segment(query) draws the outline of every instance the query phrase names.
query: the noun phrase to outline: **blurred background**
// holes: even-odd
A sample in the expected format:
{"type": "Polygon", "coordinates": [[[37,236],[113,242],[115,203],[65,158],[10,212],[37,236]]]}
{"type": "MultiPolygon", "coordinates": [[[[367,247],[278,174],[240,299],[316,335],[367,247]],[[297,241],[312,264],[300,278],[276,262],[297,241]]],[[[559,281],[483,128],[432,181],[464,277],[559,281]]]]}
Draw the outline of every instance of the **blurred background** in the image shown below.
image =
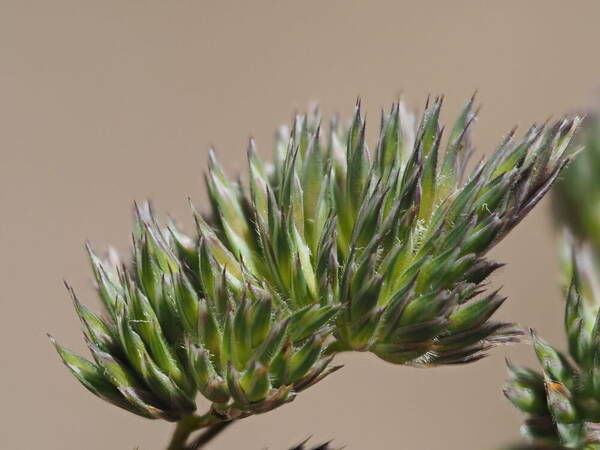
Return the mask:
{"type": "MultiPolygon", "coordinates": [[[[74,350],[84,351],[79,324],[61,280],[65,277],[88,304],[97,305],[82,243],[88,237],[99,250],[111,244],[124,253],[129,250],[132,201],[152,198],[157,212],[170,214],[190,229],[189,195],[199,207],[206,201],[202,176],[209,146],[214,144],[225,167],[233,173],[244,169],[247,138],[255,135],[262,156],[271,154],[274,127],[290,121],[292,113],[317,100],[324,114],[350,114],[357,96],[362,98],[373,143],[380,107],[387,107],[401,92],[412,108],[421,109],[428,94],[446,93],[443,121],[448,122],[476,88],[483,107],[474,135],[480,154],[489,152],[515,123],[523,133],[532,122],[556,117],[588,104],[600,83],[597,32],[600,3],[576,1],[437,2],[319,1],[286,2],[116,1],[0,1],[0,253],[0,448],[9,450],[42,449],[160,449],[167,441],[172,425],[138,418],[92,397],[70,376],[49,344],[46,331],[74,350]]],[[[214,441],[213,449],[280,449],[313,434],[313,443],[331,439],[349,449],[493,449],[516,439],[521,418],[502,396],[506,356],[523,363],[532,362],[532,350],[524,344],[495,351],[490,357],[472,366],[423,370],[391,366],[368,355],[356,354],[341,358],[347,367],[276,412],[245,420],[214,441]]],[[[492,255],[508,264],[492,281],[511,297],[499,315],[538,329],[549,341],[561,345],[561,300],[557,286],[556,237],[549,219],[547,199],[492,255]]]]}

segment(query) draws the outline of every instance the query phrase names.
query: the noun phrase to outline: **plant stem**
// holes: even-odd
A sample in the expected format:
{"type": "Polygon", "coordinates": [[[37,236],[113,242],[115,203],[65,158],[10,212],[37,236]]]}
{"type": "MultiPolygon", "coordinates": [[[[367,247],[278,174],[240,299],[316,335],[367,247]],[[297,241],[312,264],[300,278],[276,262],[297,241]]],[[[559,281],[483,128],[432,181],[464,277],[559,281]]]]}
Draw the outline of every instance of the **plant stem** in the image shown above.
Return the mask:
{"type": "MultiPolygon", "coordinates": [[[[183,418],[178,422],[168,447],[167,450],[187,450],[199,448],[200,447],[187,447],[186,443],[189,437],[194,431],[207,427],[215,427],[222,424],[227,424],[230,422],[225,422],[220,418],[216,416],[211,412],[209,412],[201,416],[190,415],[183,418]]],[[[211,438],[217,435],[221,430],[219,429],[211,438]]],[[[205,434],[211,431],[212,428],[209,428],[205,434]]],[[[203,445],[202,441],[197,445],[203,445]]]]}
{"type": "Polygon", "coordinates": [[[223,421],[215,424],[211,426],[194,440],[192,442],[188,448],[188,450],[195,450],[200,449],[219,434],[226,428],[234,422],[232,421],[223,421]]]}

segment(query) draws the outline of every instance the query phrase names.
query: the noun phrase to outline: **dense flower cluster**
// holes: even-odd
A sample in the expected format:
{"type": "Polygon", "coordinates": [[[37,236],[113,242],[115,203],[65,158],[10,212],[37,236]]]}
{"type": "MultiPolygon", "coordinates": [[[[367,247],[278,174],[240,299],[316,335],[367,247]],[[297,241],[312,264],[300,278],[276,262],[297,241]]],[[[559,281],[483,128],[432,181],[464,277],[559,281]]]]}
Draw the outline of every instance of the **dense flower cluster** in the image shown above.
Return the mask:
{"type": "Polygon", "coordinates": [[[90,248],[91,262],[105,314],[97,315],[73,297],[92,357],[89,361],[55,344],[65,363],[84,386],[104,399],[144,417],[181,421],[193,415],[198,391],[212,404],[210,415],[195,427],[266,411],[283,404],[339,367],[330,364],[337,351],[368,351],[391,363],[419,366],[465,363],[480,359],[491,346],[516,340],[521,332],[513,324],[488,320],[505,299],[496,292],[485,293],[485,279],[501,265],[486,258],[487,251],[504,237],[543,198],[569,159],[565,151],[579,119],[561,120],[549,128],[533,126],[520,141],[511,132],[488,158],[464,176],[473,148],[468,134],[476,116],[471,98],[444,140],[439,120],[442,98],[427,104],[419,126],[398,102],[382,117],[379,138],[373,152],[369,150],[359,103],[348,127],[334,119],[324,133],[317,113],[296,117],[290,131],[279,132],[273,164],[262,163],[251,141],[248,152],[248,183],[228,179],[211,151],[206,179],[211,209],[205,216],[195,211],[196,233],[189,237],[172,223],[162,227],[147,204],[136,208],[132,263],[122,265],[99,259],[90,248]]]}

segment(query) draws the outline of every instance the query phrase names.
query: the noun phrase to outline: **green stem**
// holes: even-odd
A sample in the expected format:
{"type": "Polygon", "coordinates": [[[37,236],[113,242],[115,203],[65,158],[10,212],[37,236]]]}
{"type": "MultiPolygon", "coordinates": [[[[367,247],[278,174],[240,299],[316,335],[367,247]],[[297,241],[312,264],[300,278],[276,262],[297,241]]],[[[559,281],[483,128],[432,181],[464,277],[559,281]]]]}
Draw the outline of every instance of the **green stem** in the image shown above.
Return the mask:
{"type": "Polygon", "coordinates": [[[219,434],[226,428],[234,422],[232,421],[224,421],[215,424],[211,426],[194,440],[192,442],[188,448],[190,450],[196,450],[200,449],[214,438],[219,434]]]}
{"type": "MultiPolygon", "coordinates": [[[[191,433],[202,428],[213,426],[221,423],[222,419],[216,416],[211,412],[201,416],[190,415],[183,418],[178,422],[168,447],[167,450],[190,450],[190,448],[185,445],[191,433]]],[[[198,447],[190,447],[193,448],[200,448],[198,447]]]]}

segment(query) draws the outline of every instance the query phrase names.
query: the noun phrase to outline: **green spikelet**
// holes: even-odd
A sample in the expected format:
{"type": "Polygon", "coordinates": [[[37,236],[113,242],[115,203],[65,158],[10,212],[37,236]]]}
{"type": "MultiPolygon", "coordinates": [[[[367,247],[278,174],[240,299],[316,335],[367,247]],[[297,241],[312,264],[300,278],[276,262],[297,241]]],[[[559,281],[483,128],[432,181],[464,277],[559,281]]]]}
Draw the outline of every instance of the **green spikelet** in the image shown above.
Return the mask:
{"type": "Polygon", "coordinates": [[[547,128],[533,126],[520,141],[511,132],[489,159],[465,175],[472,147],[468,133],[475,119],[474,98],[468,102],[445,139],[440,125],[441,97],[427,104],[419,126],[401,103],[395,103],[383,117],[375,150],[368,149],[365,123],[359,102],[347,128],[335,121],[324,131],[317,113],[296,117],[289,132],[279,132],[273,164],[262,163],[251,141],[247,153],[249,170],[246,184],[228,177],[211,150],[206,181],[211,210],[205,215],[195,212],[196,233],[189,237],[170,222],[162,227],[147,204],[136,208],[132,263],[122,266],[101,261],[88,246],[91,263],[105,313],[100,317],[75,300],[92,358],[88,361],[55,344],[62,359],[84,386],[102,398],[142,416],[191,423],[198,392],[210,402],[211,421],[230,420],[274,409],[338,368],[329,364],[337,351],[368,351],[394,364],[429,366],[475,362],[491,347],[516,340],[521,332],[511,324],[489,320],[506,298],[495,292],[485,293],[484,280],[501,265],[485,258],[488,250],[499,241],[539,202],[569,160],[564,151],[576,128],[579,119],[564,119],[547,128]]]}
{"type": "Polygon", "coordinates": [[[338,368],[329,364],[331,357],[324,354],[325,341],[332,331],[330,324],[339,308],[334,305],[310,305],[293,309],[273,287],[256,278],[221,240],[203,218],[197,217],[199,237],[194,244],[175,229],[160,229],[148,204],[135,210],[134,260],[130,268],[113,267],[98,258],[88,245],[97,285],[107,311],[106,318],[99,317],[79,302],[70,288],[94,361],[89,361],[72,354],[57,343],[56,347],[64,362],[88,389],[104,399],[145,417],[178,421],[196,410],[195,398],[197,391],[211,402],[221,418],[227,420],[266,411],[292,400],[297,393],[338,368]],[[195,264],[187,264],[186,260],[193,252],[195,264]]]}
{"type": "MultiPolygon", "coordinates": [[[[596,177],[600,172],[598,139],[600,135],[598,115],[593,113],[587,117],[577,142],[585,151],[573,150],[578,154],[558,184],[554,201],[556,217],[565,228],[563,242],[562,261],[566,299],[564,325],[567,342],[567,352],[558,351],[532,332],[534,348],[542,368],[540,373],[521,367],[509,366],[509,377],[505,389],[505,394],[513,404],[528,415],[521,433],[533,447],[600,449],[600,241],[598,231],[600,227],[600,188],[596,177]]],[[[556,144],[564,149],[568,144],[559,139],[556,144]]]]}
{"type": "Polygon", "coordinates": [[[573,278],[567,293],[565,313],[565,328],[568,346],[568,356],[552,347],[532,332],[534,349],[542,368],[541,373],[522,367],[509,366],[509,378],[505,387],[505,394],[514,405],[528,416],[521,433],[533,445],[554,445],[561,448],[571,448],[600,449],[599,429],[600,415],[600,342],[599,336],[600,322],[598,315],[600,304],[597,288],[599,280],[597,263],[593,260],[590,248],[575,247],[572,263],[573,278]]]}
{"type": "Polygon", "coordinates": [[[590,112],[585,118],[576,142],[578,146],[577,155],[573,162],[565,171],[553,195],[556,217],[559,222],[566,226],[577,239],[584,241],[593,247],[595,253],[600,255],[600,185],[598,177],[600,173],[600,111],[597,109],[590,112]]]}
{"type": "Polygon", "coordinates": [[[323,145],[318,117],[297,117],[288,141],[281,138],[277,148],[282,149],[270,177],[260,177],[262,187],[247,202],[253,205],[259,251],[254,259],[268,262],[258,277],[271,280],[282,293],[296,304],[338,302],[344,307],[337,319],[336,348],[369,351],[390,362],[422,366],[462,363],[479,359],[490,346],[515,340],[520,332],[510,324],[487,321],[505,299],[495,293],[479,297],[481,284],[499,265],[486,259],[484,254],[519,222],[544,195],[568,160],[560,143],[571,139],[579,119],[562,120],[547,129],[532,126],[523,140],[515,142],[512,132],[488,161],[479,165],[465,180],[464,173],[472,149],[468,134],[475,117],[472,98],[465,106],[444,145],[440,123],[441,97],[427,105],[419,127],[411,128],[414,121],[398,103],[382,118],[379,138],[374,152],[369,151],[359,102],[348,129],[334,122],[323,145]]]}

